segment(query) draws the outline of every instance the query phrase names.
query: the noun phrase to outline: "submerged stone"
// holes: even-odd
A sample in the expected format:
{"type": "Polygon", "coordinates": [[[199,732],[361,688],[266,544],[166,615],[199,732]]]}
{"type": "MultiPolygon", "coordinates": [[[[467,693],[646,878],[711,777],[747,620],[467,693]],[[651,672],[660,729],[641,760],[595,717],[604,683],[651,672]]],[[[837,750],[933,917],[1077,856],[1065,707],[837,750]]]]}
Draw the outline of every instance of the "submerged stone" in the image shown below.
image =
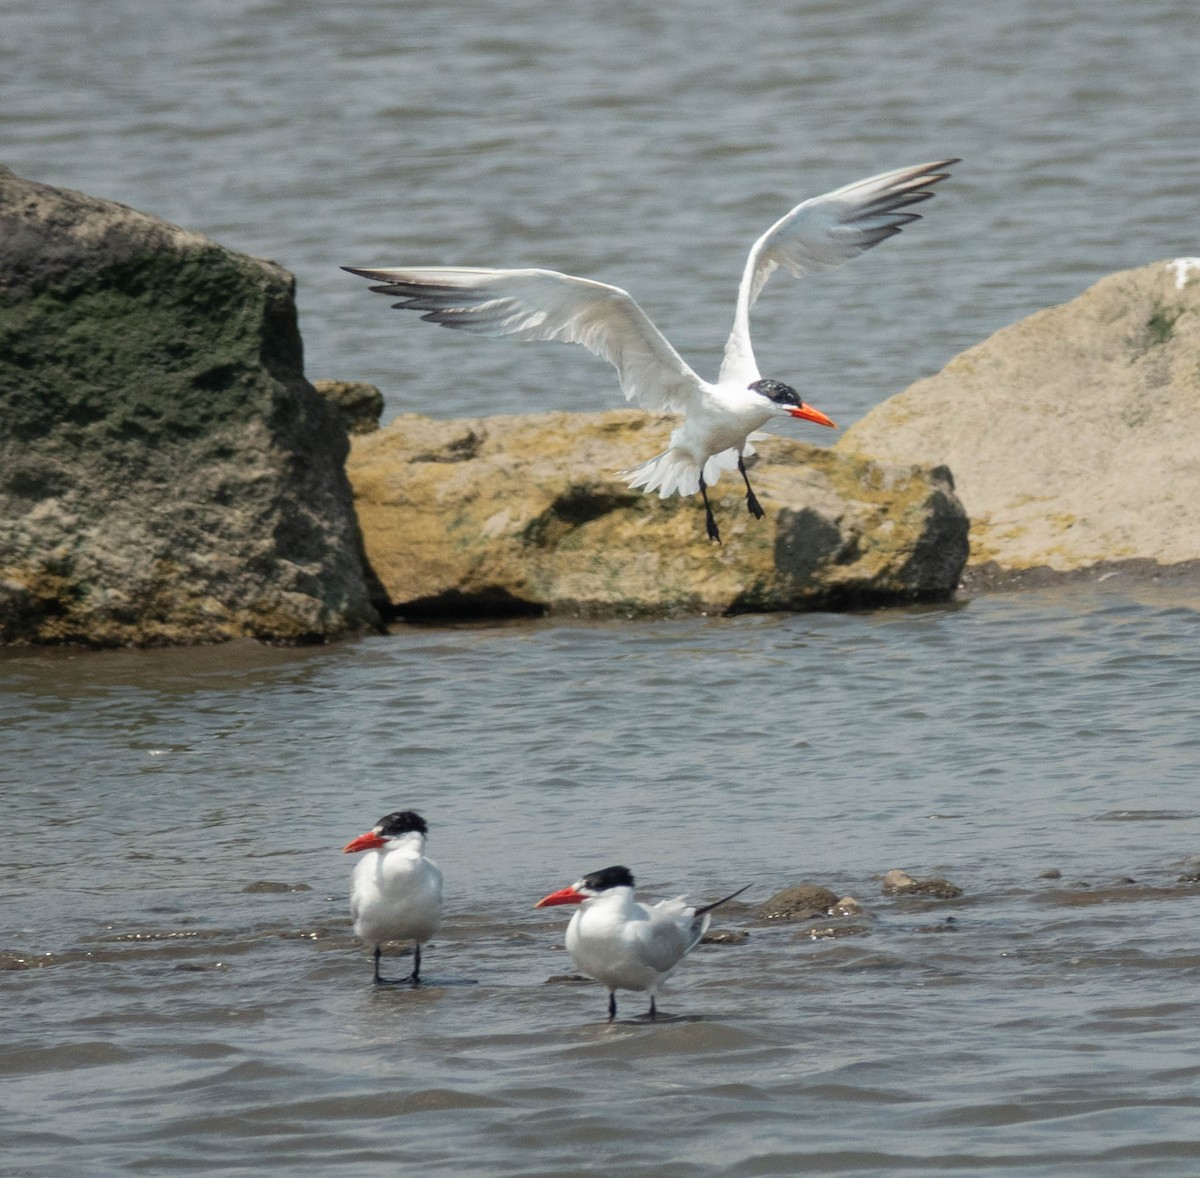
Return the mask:
{"type": "Polygon", "coordinates": [[[758,908],[755,914],[759,920],[803,920],[829,915],[840,900],[835,892],[819,885],[805,883],[788,887],[773,895],[758,908]]]}
{"type": "Polygon", "coordinates": [[[882,894],[890,896],[919,897],[938,899],[952,899],[960,897],[963,893],[963,889],[943,878],[935,877],[917,879],[898,869],[894,869],[887,872],[883,878],[882,894]]]}

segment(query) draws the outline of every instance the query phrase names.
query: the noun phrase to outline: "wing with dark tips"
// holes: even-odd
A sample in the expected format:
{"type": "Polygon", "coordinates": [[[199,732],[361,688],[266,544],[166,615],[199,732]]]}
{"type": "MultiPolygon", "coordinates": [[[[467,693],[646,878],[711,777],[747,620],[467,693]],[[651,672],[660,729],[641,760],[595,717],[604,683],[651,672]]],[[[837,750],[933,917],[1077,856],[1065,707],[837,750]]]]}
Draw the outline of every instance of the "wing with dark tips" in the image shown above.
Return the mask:
{"type": "Polygon", "coordinates": [[[720,380],[744,375],[750,380],[756,372],[749,334],[749,311],[772,273],[781,265],[797,278],[840,265],[900,232],[904,226],[922,218],[908,209],[933,197],[932,186],[948,177],[945,169],[960,161],[952,158],[879,174],[799,204],[767,230],[751,248],[740,285],[734,326],[726,345],[720,380]]]}
{"type": "Polygon", "coordinates": [[[422,320],[480,335],[525,340],[555,340],[582,345],[615,365],[624,395],[648,409],[686,412],[698,396],[700,381],[627,292],[617,287],[542,269],[500,270],[468,268],[343,269],[374,281],[371,291],[399,298],[395,308],[420,312],[422,320]]]}

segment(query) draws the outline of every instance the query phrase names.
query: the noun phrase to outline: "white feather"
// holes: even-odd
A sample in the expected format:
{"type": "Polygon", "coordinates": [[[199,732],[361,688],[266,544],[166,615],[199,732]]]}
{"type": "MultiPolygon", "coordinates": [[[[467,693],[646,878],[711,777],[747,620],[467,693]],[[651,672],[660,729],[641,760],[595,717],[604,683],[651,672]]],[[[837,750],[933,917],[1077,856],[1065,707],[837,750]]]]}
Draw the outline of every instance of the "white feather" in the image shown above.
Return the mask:
{"type": "Polygon", "coordinates": [[[750,342],[749,311],[773,271],[782,266],[798,277],[841,264],[898,232],[919,215],[904,210],[932,196],[929,187],[946,177],[941,169],[958,161],[949,159],[879,174],[799,204],[758,239],[750,251],[739,287],[733,327],[727,341],[718,383],[710,385],[695,374],[627,292],[611,285],[544,269],[493,269],[450,267],[345,269],[374,281],[373,291],[399,298],[396,308],[419,311],[423,320],[485,336],[578,343],[614,364],[624,396],[650,410],[665,410],[685,415],[666,452],[622,473],[630,485],[667,496],[698,493],[702,471],[706,485],[716,482],[721,472],[736,469],[738,456],[752,453],[746,438],[773,417],[789,410],[749,386],[761,379],[750,342]]]}
{"type": "Polygon", "coordinates": [[[585,901],[572,917],[566,936],[566,947],[578,969],[612,989],[656,992],[682,958],[698,944],[712,919],[708,913],[699,916],[681,897],[649,906],[635,900],[633,888],[617,886],[585,901]]]}
{"type": "Polygon", "coordinates": [[[772,273],[781,265],[797,278],[842,264],[901,231],[903,226],[921,218],[919,214],[900,211],[934,196],[928,187],[947,177],[941,170],[959,161],[948,159],[882,173],[800,203],[772,226],[752,245],[739,287],[734,326],[727,341],[719,379],[758,378],[749,333],[749,312],[772,273]]]}
{"type": "Polygon", "coordinates": [[[433,861],[423,856],[424,837],[414,832],[388,842],[383,848],[366,852],[356,864],[352,875],[351,910],[355,934],[370,945],[378,945],[386,941],[411,940],[419,944],[425,943],[440,927],[442,919],[442,873],[433,861]]]}
{"type": "Polygon", "coordinates": [[[626,291],[610,285],[543,269],[497,270],[466,268],[408,268],[404,269],[351,269],[355,273],[378,282],[372,291],[403,298],[394,307],[422,311],[422,319],[451,328],[492,337],[510,336],[520,340],[554,340],[581,344],[614,365],[625,397],[650,410],[685,413],[692,407],[701,382],[626,291]]]}

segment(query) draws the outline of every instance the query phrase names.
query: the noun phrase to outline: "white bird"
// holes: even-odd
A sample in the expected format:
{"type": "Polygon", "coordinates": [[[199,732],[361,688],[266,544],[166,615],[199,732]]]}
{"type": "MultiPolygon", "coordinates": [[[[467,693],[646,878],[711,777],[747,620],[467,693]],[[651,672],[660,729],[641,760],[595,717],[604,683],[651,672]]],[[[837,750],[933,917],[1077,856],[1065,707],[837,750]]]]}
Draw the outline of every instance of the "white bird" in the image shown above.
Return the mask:
{"type": "Polygon", "coordinates": [[[427,826],[425,820],[413,811],[400,811],[384,816],[371,830],[351,840],[342,850],[346,853],[366,852],[353,871],[350,905],[355,934],[374,947],[374,980],[376,984],[420,983],[421,947],[436,931],[442,922],[442,874],[437,865],[423,855],[427,826]],[[380,976],[381,944],[393,940],[414,940],[414,970],[404,979],[385,979],[380,976]]]}
{"type": "Polygon", "coordinates": [[[609,1023],[616,1019],[616,990],[650,991],[649,1019],[655,1020],[657,989],[684,956],[698,944],[710,924],[710,912],[745,891],[749,885],[709,905],[693,909],[681,896],[649,906],[634,899],[634,877],[625,866],[613,866],[588,874],[574,884],[541,898],[535,908],[572,904],[582,905],[573,915],[566,932],[566,948],[579,970],[604,984],[609,989],[609,1023]]]}
{"type": "Polygon", "coordinates": [[[421,319],[484,336],[580,343],[615,366],[624,395],[649,410],[681,413],[684,422],[671,433],[668,450],[620,474],[630,486],[658,492],[660,496],[702,494],[709,539],[721,540],[706,492],[724,470],[738,469],[745,481],[747,510],[757,519],[764,514],[748,480],[744,459],[755,453],[748,437],[774,416],[789,416],[836,428],[832,419],[802,401],[795,389],[780,381],[762,379],[753,354],[749,326],[750,310],[771,274],[781,265],[797,278],[836,266],[889,238],[921,216],[903,210],[932,197],[931,186],[949,175],[940,170],[960,161],[949,159],[885,172],[800,203],[768,229],[751,248],[739,286],[734,321],[716,384],[703,381],[684,361],[625,289],[544,269],[491,269],[456,267],[344,269],[378,283],[371,291],[402,298],[394,307],[423,312],[421,319]]]}

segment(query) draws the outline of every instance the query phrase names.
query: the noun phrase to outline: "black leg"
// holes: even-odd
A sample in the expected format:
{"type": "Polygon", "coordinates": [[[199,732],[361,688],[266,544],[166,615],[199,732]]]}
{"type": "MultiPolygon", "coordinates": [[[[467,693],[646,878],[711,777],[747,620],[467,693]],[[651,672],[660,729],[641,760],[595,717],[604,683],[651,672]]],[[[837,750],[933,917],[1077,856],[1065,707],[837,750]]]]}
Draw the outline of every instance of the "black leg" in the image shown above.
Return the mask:
{"type": "Polygon", "coordinates": [[[608,1009],[609,1013],[608,1020],[610,1023],[615,1020],[616,1017],[617,1007],[615,995],[615,991],[610,991],[608,1009]]]}
{"type": "Polygon", "coordinates": [[[706,525],[707,537],[713,542],[721,543],[719,532],[708,498],[706,483],[702,473],[699,479],[699,485],[706,511],[706,525]]]}
{"type": "Polygon", "coordinates": [[[742,456],[739,452],[738,461],[738,469],[744,480],[747,492],[746,499],[747,509],[754,518],[761,519],[765,513],[751,487],[742,456]]]}
{"type": "Polygon", "coordinates": [[[654,996],[652,994],[650,1000],[650,1005],[648,1014],[651,1021],[656,1021],[656,1005],[654,996]]]}
{"type": "Polygon", "coordinates": [[[377,945],[374,950],[374,984],[379,985],[399,985],[410,982],[415,985],[419,985],[420,980],[419,976],[421,957],[419,945],[414,948],[414,968],[411,974],[399,979],[386,979],[382,977],[380,972],[381,952],[381,947],[377,945]]]}

